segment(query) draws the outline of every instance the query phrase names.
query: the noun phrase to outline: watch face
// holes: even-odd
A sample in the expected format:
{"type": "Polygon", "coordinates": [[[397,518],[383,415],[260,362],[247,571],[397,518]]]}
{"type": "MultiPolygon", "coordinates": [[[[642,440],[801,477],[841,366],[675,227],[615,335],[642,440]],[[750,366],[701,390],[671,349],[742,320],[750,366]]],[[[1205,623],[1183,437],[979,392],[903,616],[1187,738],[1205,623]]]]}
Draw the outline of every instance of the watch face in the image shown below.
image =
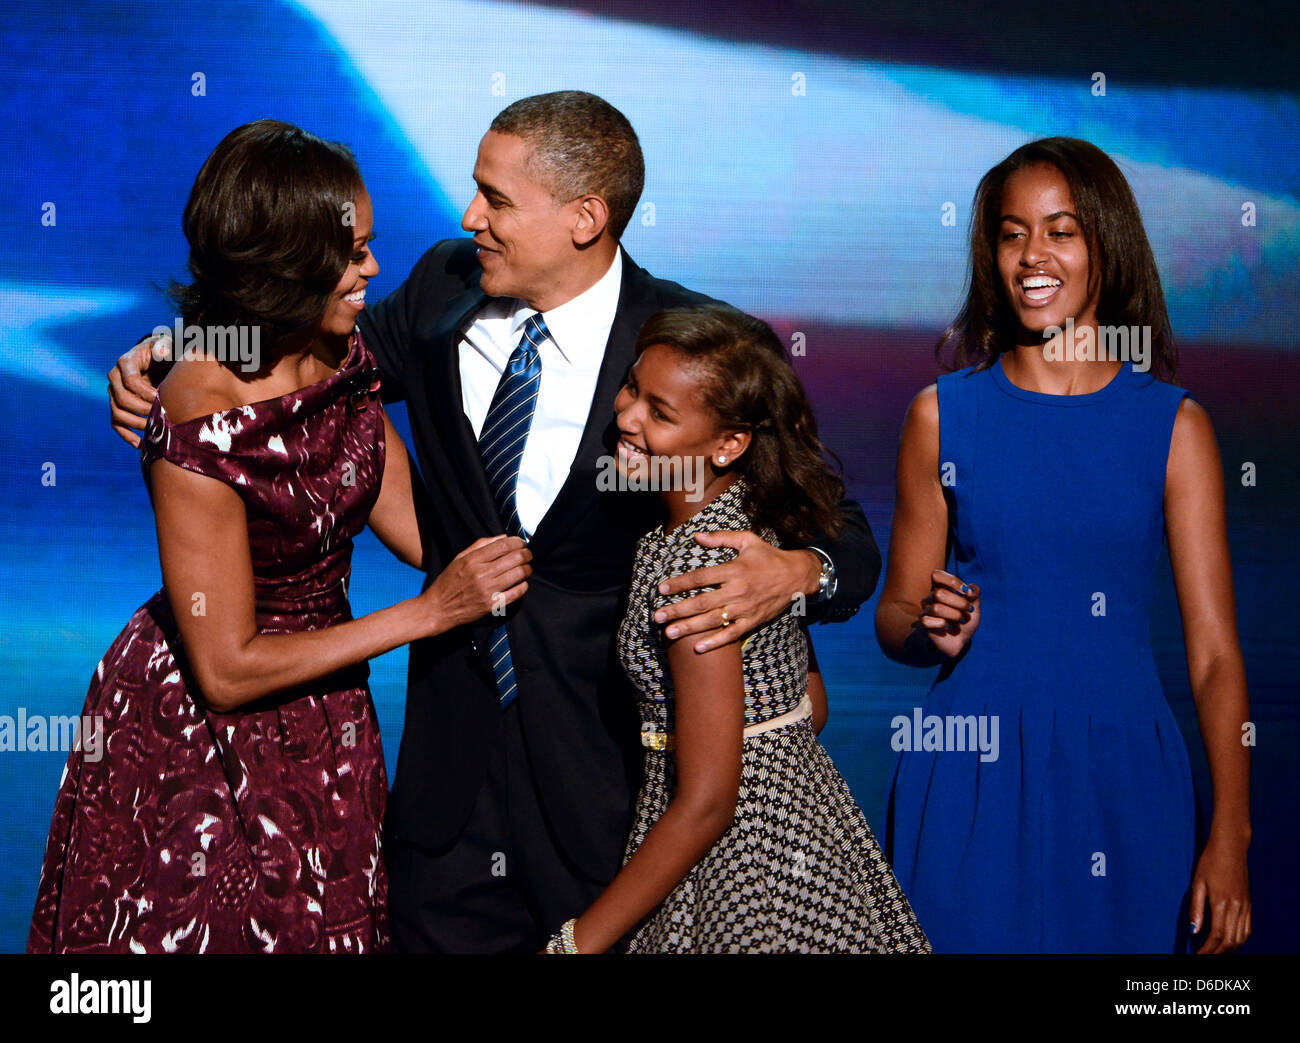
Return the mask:
{"type": "Polygon", "coordinates": [[[824,601],[833,595],[835,583],[835,578],[830,568],[823,564],[822,571],[819,580],[818,599],[824,601]]]}
{"type": "Polygon", "coordinates": [[[836,588],[836,577],[833,564],[825,553],[816,548],[809,549],[818,559],[821,566],[815,598],[818,603],[823,602],[833,596],[836,588]]]}

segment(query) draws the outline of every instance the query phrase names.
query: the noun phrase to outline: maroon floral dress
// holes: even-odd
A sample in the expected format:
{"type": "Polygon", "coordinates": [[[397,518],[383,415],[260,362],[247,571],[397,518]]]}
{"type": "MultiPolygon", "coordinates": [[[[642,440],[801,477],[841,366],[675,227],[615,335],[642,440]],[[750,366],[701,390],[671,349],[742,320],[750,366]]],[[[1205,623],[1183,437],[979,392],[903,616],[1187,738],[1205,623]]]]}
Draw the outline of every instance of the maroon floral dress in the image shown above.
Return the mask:
{"type": "MultiPolygon", "coordinates": [[[[30,952],[368,952],[388,949],[387,884],[380,837],[388,784],[365,664],[222,714],[208,709],[192,677],[166,593],[160,590],[135,614],[97,666],[82,713],[103,720],[103,743],[70,753],[58,794],[28,944],[30,952]]],[[[229,484],[244,500],[255,579],[257,622],[262,633],[293,633],[335,625],[351,618],[346,592],[354,536],[363,528],[379,493],[385,449],[378,371],[358,336],[338,373],[293,394],[174,424],[156,399],[140,449],[147,484],[150,462],[161,459],[229,484]]],[[[181,612],[202,610],[199,603],[174,607],[181,612]]]]}

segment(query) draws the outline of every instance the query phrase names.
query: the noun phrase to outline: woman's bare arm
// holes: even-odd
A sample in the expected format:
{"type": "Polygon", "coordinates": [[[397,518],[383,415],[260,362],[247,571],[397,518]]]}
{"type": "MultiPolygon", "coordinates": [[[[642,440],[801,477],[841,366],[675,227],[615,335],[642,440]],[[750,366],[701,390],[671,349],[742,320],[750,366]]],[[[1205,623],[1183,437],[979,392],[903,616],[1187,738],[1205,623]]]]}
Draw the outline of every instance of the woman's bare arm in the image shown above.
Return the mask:
{"type": "Polygon", "coordinates": [[[1192,919],[1199,930],[1207,900],[1210,908],[1210,932],[1200,952],[1222,952],[1240,947],[1251,932],[1246,852],[1251,838],[1249,803],[1250,750],[1245,736],[1250,714],[1244,666],[1236,629],[1235,604],[1228,546],[1223,475],[1217,443],[1210,420],[1202,408],[1190,399],[1184,401],[1175,420],[1167,468],[1164,505],[1169,551],[1182,620],[1190,682],[1209,762],[1214,794],[1213,815],[1208,839],[1193,880],[1192,919]]]}
{"type": "Polygon", "coordinates": [[[409,453],[385,412],[385,462],[380,493],[368,520],[368,524],[379,540],[401,561],[423,571],[429,570],[429,563],[426,558],[430,544],[425,539],[420,522],[420,509],[429,509],[424,495],[417,498],[409,453]]]}
{"type": "Polygon", "coordinates": [[[526,591],[527,551],[518,539],[482,540],[463,552],[423,594],[349,622],[318,630],[292,634],[259,634],[256,621],[253,570],[243,501],[230,486],[160,459],[149,467],[164,585],[176,617],[186,653],[207,704],[223,713],[274,692],[310,682],[424,636],[439,633],[488,614],[499,591],[508,604],[526,591]]]}
{"type": "MultiPolygon", "coordinates": [[[[481,540],[464,551],[419,595],[356,620],[323,629],[292,634],[260,634],[257,629],[252,559],[243,500],[231,486],[162,459],[150,464],[150,482],[164,586],[175,615],[188,659],[207,705],[224,713],[267,695],[313,681],[422,637],[439,633],[486,615],[502,596],[507,604],[525,592],[531,554],[519,539],[481,540]]],[[[415,519],[411,476],[406,450],[385,416],[387,446],[376,531],[413,565],[425,558],[415,519]]],[[[217,363],[185,362],[173,366],[158,391],[174,424],[238,404],[238,391],[226,370],[217,363]]]]}
{"type": "Polygon", "coordinates": [[[905,418],[897,459],[897,489],[885,580],[875,616],[876,637],[883,651],[892,659],[913,666],[930,667],[962,652],[979,624],[978,589],[945,572],[949,512],[939,477],[939,413],[937,388],[932,384],[915,397],[905,418]]]}

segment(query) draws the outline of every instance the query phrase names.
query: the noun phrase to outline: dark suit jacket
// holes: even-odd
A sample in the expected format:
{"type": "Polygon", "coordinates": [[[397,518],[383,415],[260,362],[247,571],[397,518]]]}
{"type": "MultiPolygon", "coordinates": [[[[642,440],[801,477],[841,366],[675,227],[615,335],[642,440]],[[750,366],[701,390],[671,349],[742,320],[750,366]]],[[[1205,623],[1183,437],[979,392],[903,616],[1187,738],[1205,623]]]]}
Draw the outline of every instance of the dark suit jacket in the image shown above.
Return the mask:
{"type": "MultiPolygon", "coordinates": [[[[674,283],[655,279],[625,256],[619,302],[580,445],[568,478],[530,540],[533,570],[527,594],[511,608],[506,625],[518,684],[517,710],[542,802],[563,848],[577,866],[597,881],[610,880],[619,867],[641,769],[641,753],[634,697],[615,656],[614,643],[637,538],[659,522],[657,496],[597,490],[597,459],[612,452],[616,439],[613,403],[633,360],[637,333],[647,318],[661,309],[719,303],[674,283]]],[[[446,240],[427,251],[404,284],[358,319],[362,335],[383,370],[385,399],[406,399],[418,465],[433,502],[425,540],[433,542],[428,584],[444,564],[476,539],[503,532],[469,421],[463,413],[458,334],[489,299],[479,288],[480,270],[471,240],[446,240]]],[[[399,840],[433,850],[447,847],[464,827],[484,778],[500,711],[485,650],[490,621],[412,644],[404,728],[389,809],[389,829],[399,840]]],[[[846,619],[872,593],[880,570],[880,556],[859,505],[845,501],[846,529],[838,540],[819,543],[835,560],[840,589],[821,614],[846,619]]]]}

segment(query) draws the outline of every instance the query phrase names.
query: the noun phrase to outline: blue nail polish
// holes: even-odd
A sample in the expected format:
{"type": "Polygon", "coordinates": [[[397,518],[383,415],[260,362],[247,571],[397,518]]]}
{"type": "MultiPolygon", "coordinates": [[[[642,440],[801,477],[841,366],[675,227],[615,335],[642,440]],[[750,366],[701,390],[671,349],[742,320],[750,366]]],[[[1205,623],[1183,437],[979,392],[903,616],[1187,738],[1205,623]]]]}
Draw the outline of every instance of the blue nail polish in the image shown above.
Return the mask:
{"type": "Polygon", "coordinates": [[[967,584],[962,584],[961,588],[961,592],[963,595],[967,595],[971,592],[971,588],[967,584]]]}

